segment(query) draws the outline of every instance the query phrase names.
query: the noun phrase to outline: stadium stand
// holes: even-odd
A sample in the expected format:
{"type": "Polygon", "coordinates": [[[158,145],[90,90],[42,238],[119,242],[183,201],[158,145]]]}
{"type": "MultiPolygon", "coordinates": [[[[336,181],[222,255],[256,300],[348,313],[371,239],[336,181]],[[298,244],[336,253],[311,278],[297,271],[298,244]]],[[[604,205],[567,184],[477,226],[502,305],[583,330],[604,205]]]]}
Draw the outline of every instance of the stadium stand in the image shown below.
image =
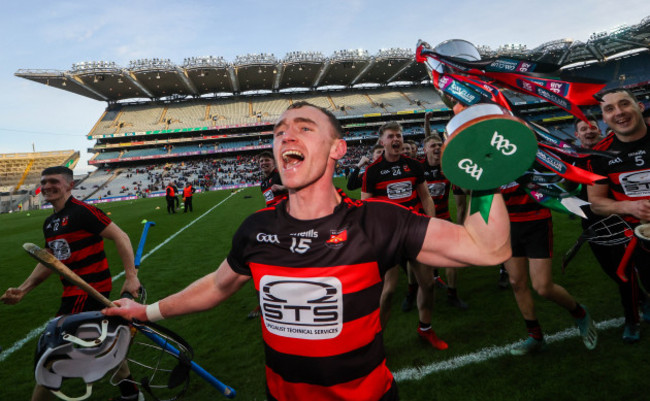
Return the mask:
{"type": "MultiPolygon", "coordinates": [[[[385,49],[372,56],[364,51],[338,51],[328,58],[319,53],[289,52],[283,60],[267,54],[241,56],[231,63],[221,58],[189,58],[178,66],[165,59],[146,59],[133,61],[128,68],[119,68],[104,76],[106,62],[85,62],[64,73],[20,70],[14,75],[108,103],[107,107],[87,137],[95,142],[91,150],[95,154],[88,162],[99,169],[79,183],[74,195],[90,200],[127,194],[145,196],[163,190],[166,180],[191,181],[199,188],[219,188],[231,185],[257,185],[255,155],[271,146],[273,124],[288,106],[300,101],[307,101],[330,111],[341,121],[350,152],[339,164],[337,171],[340,175],[376,142],[378,126],[389,120],[399,121],[405,127],[405,137],[422,140],[424,112],[433,112],[432,128],[442,132],[452,114],[431,84],[423,65],[416,63],[410,49],[385,49]],[[117,84],[127,80],[137,82],[140,87],[127,90],[117,84]],[[69,76],[74,77],[84,85],[64,85],[69,76]],[[170,94],[169,88],[177,86],[177,91],[170,94]],[[155,84],[151,79],[152,72],[157,75],[155,84]]],[[[479,47],[482,57],[510,56],[557,64],[563,76],[602,79],[610,86],[624,85],[632,89],[645,103],[650,103],[650,53],[647,48],[650,31],[650,18],[646,17],[638,25],[617,28],[615,32],[595,35],[586,43],[565,39],[550,41],[530,50],[520,46],[503,46],[494,51],[487,47],[479,47]]],[[[504,93],[519,115],[544,125],[566,139],[571,139],[570,115],[538,98],[505,89],[504,93]]],[[[18,173],[0,177],[0,184],[10,188],[19,182],[18,173]]],[[[598,107],[586,111],[598,116],[598,107]]]]}
{"type": "Polygon", "coordinates": [[[72,150],[59,151],[0,154],[0,212],[6,212],[17,210],[19,204],[21,209],[31,207],[38,203],[33,199],[40,180],[40,172],[47,167],[57,165],[64,165],[74,169],[80,158],[79,152],[72,150]]]}

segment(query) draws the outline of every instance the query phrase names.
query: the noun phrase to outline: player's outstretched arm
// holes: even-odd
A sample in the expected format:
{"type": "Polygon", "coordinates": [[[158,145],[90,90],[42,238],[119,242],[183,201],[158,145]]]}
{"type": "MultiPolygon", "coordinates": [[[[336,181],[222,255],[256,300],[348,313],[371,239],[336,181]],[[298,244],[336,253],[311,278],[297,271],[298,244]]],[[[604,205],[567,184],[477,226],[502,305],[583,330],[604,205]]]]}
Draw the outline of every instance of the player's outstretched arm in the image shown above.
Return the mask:
{"type": "MultiPolygon", "coordinates": [[[[158,301],[159,311],[163,318],[167,318],[207,310],[216,306],[228,298],[238,290],[251,278],[234,272],[225,259],[216,271],[199,279],[181,291],[158,301]]],[[[149,320],[146,311],[146,306],[127,299],[115,300],[116,308],[107,308],[101,311],[107,315],[118,315],[128,320],[135,318],[144,321],[149,320]]]]}
{"type": "Polygon", "coordinates": [[[40,263],[38,263],[28,278],[17,288],[8,288],[2,296],[0,296],[0,301],[6,304],[11,305],[16,304],[21,301],[24,296],[33,289],[40,284],[51,275],[53,271],[49,269],[40,263]]]}
{"type": "Polygon", "coordinates": [[[463,225],[457,225],[450,222],[438,219],[431,219],[428,225],[425,239],[417,260],[428,265],[443,267],[459,267],[472,265],[485,266],[498,265],[511,257],[510,235],[510,224],[508,214],[501,194],[496,193],[493,198],[487,225],[480,213],[475,213],[466,217],[463,225]]]}
{"type": "Polygon", "coordinates": [[[631,215],[641,220],[650,221],[650,201],[646,200],[624,201],[619,201],[609,198],[609,186],[606,184],[595,184],[587,187],[589,201],[591,204],[591,208],[594,213],[599,215],[606,216],[613,214],[626,215],[631,215]]]}

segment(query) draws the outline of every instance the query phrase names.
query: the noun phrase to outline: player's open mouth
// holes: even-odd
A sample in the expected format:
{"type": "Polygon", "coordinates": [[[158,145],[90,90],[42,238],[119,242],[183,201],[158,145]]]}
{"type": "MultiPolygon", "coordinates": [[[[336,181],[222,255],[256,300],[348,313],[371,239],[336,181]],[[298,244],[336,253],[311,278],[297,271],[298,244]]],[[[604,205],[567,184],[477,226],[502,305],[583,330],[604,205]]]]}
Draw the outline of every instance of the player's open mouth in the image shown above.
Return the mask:
{"type": "Polygon", "coordinates": [[[301,152],[294,150],[289,150],[282,153],[282,157],[284,164],[285,169],[293,168],[297,166],[304,160],[304,156],[301,152]]]}
{"type": "Polygon", "coordinates": [[[616,119],[616,123],[620,125],[625,125],[629,123],[631,119],[627,118],[616,119]]]}
{"type": "Polygon", "coordinates": [[[403,146],[401,143],[397,142],[391,145],[393,149],[397,151],[401,151],[401,150],[403,146]]]}

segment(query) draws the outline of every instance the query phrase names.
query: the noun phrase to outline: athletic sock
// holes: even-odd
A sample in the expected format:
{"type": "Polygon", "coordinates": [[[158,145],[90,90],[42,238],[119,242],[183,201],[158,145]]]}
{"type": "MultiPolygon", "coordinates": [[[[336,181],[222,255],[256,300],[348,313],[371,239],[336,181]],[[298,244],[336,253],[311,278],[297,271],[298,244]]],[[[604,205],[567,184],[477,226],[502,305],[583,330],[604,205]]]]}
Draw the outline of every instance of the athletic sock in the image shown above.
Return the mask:
{"type": "Polygon", "coordinates": [[[540,324],[539,324],[538,320],[526,320],[525,318],[525,323],[527,328],[528,334],[528,336],[534,338],[535,340],[542,341],[543,339],[543,335],[540,324]]]}
{"type": "Polygon", "coordinates": [[[420,321],[419,324],[419,329],[422,331],[426,331],[431,329],[431,324],[429,323],[424,323],[420,321]]]}
{"type": "Polygon", "coordinates": [[[408,285],[407,292],[409,295],[413,295],[417,293],[418,288],[418,284],[416,283],[411,283],[409,284],[408,285]]]}
{"type": "Polygon", "coordinates": [[[129,399],[137,399],[139,392],[138,387],[134,384],[134,380],[131,374],[125,379],[118,384],[122,398],[129,399]]]}
{"type": "Polygon", "coordinates": [[[581,319],[585,317],[586,313],[585,309],[578,303],[576,303],[576,307],[572,310],[570,312],[573,318],[577,319],[581,319]]]}

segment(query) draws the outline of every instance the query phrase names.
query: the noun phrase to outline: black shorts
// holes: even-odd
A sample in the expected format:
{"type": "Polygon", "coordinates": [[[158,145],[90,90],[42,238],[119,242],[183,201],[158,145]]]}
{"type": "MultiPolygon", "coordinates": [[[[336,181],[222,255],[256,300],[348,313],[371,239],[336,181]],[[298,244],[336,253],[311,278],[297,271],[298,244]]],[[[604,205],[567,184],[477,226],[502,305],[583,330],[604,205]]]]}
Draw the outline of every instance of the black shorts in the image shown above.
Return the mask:
{"type": "Polygon", "coordinates": [[[537,259],[552,258],[553,242],[552,219],[548,218],[546,219],[537,220],[526,222],[511,222],[511,239],[512,257],[524,257],[537,259]]]}
{"type": "MultiPolygon", "coordinates": [[[[75,314],[90,311],[98,311],[104,308],[104,304],[96,300],[92,297],[86,294],[83,295],[66,297],[61,297],[61,304],[56,316],[71,314],[75,314]]],[[[110,298],[110,292],[101,292],[106,298],[110,298]]]]}

